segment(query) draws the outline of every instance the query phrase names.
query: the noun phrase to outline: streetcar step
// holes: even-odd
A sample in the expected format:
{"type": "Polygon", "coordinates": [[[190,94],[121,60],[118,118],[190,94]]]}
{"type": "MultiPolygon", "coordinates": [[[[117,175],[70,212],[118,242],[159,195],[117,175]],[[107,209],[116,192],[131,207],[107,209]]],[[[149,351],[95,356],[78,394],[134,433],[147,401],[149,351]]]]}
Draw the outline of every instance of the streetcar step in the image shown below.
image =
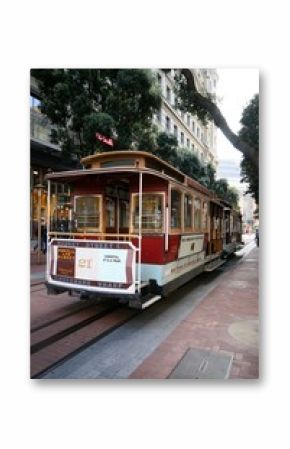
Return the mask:
{"type": "Polygon", "coordinates": [[[206,265],[204,269],[205,272],[209,272],[213,271],[220,266],[224,264],[226,260],[225,259],[223,260],[219,259],[206,265]]]}
{"type": "Polygon", "coordinates": [[[139,310],[143,310],[148,307],[150,306],[162,298],[162,297],[163,296],[150,293],[139,300],[130,300],[129,303],[129,307],[134,308],[139,310]]]}
{"type": "Polygon", "coordinates": [[[142,310],[148,307],[154,303],[161,299],[161,295],[152,295],[152,297],[151,298],[146,300],[146,301],[142,303],[142,310]]]}

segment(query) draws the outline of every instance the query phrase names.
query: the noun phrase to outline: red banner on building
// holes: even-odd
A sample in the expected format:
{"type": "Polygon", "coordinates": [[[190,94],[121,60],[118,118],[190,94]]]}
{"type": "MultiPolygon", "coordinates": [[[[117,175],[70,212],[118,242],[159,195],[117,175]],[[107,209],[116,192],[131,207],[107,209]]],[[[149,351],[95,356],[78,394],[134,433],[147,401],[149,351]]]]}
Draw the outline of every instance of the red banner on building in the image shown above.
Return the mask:
{"type": "Polygon", "coordinates": [[[114,146],[113,141],[113,139],[102,135],[103,134],[97,133],[96,134],[96,138],[102,142],[108,145],[113,147],[114,146]]]}

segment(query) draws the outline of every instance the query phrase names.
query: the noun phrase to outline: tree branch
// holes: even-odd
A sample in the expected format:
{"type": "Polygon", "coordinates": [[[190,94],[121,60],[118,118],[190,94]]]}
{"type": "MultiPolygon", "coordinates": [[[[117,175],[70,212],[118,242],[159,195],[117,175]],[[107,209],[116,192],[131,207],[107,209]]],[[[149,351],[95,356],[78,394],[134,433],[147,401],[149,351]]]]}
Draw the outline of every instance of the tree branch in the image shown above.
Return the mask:
{"type": "Polygon", "coordinates": [[[210,115],[215,124],[223,133],[233,146],[238,150],[254,164],[254,166],[258,168],[259,164],[259,156],[256,150],[241,139],[231,130],[217,105],[213,103],[210,99],[205,97],[198,92],[196,87],[194,78],[192,73],[190,69],[181,69],[182,74],[185,76],[187,83],[188,88],[193,94],[195,104],[205,109],[210,115]]]}

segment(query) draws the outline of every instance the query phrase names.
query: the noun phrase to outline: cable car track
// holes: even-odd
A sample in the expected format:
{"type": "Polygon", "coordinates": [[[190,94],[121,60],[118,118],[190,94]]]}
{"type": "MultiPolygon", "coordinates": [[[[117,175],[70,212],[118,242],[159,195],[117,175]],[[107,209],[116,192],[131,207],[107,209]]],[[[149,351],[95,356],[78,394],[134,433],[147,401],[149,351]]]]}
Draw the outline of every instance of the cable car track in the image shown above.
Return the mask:
{"type": "MultiPolygon", "coordinates": [[[[31,331],[31,378],[42,378],[47,373],[71,358],[88,347],[109,334],[139,314],[139,312],[116,303],[115,301],[109,302],[107,300],[102,302],[86,303],[80,309],[74,310],[56,317],[46,322],[34,327],[31,331]]],[[[238,257],[230,258],[225,266],[213,273],[204,273],[204,276],[212,278],[228,270],[240,262],[242,255],[238,257]]],[[[201,284],[209,281],[201,276],[199,279],[201,284]]],[[[167,299],[167,308],[170,303],[167,299]]],[[[188,287],[191,288],[189,283],[187,283],[188,287]]],[[[245,249],[241,252],[245,253],[245,249]]]]}
{"type": "Polygon", "coordinates": [[[31,328],[31,334],[49,326],[64,319],[81,312],[89,308],[91,308],[100,304],[100,303],[93,302],[89,302],[81,303],[83,302],[79,302],[75,304],[71,304],[71,306],[72,310],[71,310],[53,318],[36,325],[35,326],[31,328]]]}
{"type": "Polygon", "coordinates": [[[31,336],[31,378],[39,378],[46,372],[81,351],[86,347],[107,335],[114,330],[135,316],[138,312],[134,310],[123,307],[117,304],[112,304],[108,306],[96,304],[92,306],[59,318],[54,321],[33,330],[31,336]]]}

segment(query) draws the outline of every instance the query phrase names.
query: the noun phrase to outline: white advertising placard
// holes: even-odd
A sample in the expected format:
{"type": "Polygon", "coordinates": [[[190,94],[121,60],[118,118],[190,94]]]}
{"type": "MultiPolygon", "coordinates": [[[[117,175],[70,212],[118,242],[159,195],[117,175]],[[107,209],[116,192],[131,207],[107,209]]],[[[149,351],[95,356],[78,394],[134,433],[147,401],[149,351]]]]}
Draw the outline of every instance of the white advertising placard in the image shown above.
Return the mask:
{"type": "Polygon", "coordinates": [[[113,249],[91,248],[76,248],[75,271],[75,278],[84,279],[93,281],[96,280],[102,282],[122,283],[126,283],[126,262],[129,249],[113,249]]]}
{"type": "Polygon", "coordinates": [[[197,235],[194,234],[190,235],[185,235],[181,236],[180,248],[179,249],[178,258],[186,257],[187,256],[201,252],[203,250],[203,246],[204,238],[203,234],[197,235]]]}

